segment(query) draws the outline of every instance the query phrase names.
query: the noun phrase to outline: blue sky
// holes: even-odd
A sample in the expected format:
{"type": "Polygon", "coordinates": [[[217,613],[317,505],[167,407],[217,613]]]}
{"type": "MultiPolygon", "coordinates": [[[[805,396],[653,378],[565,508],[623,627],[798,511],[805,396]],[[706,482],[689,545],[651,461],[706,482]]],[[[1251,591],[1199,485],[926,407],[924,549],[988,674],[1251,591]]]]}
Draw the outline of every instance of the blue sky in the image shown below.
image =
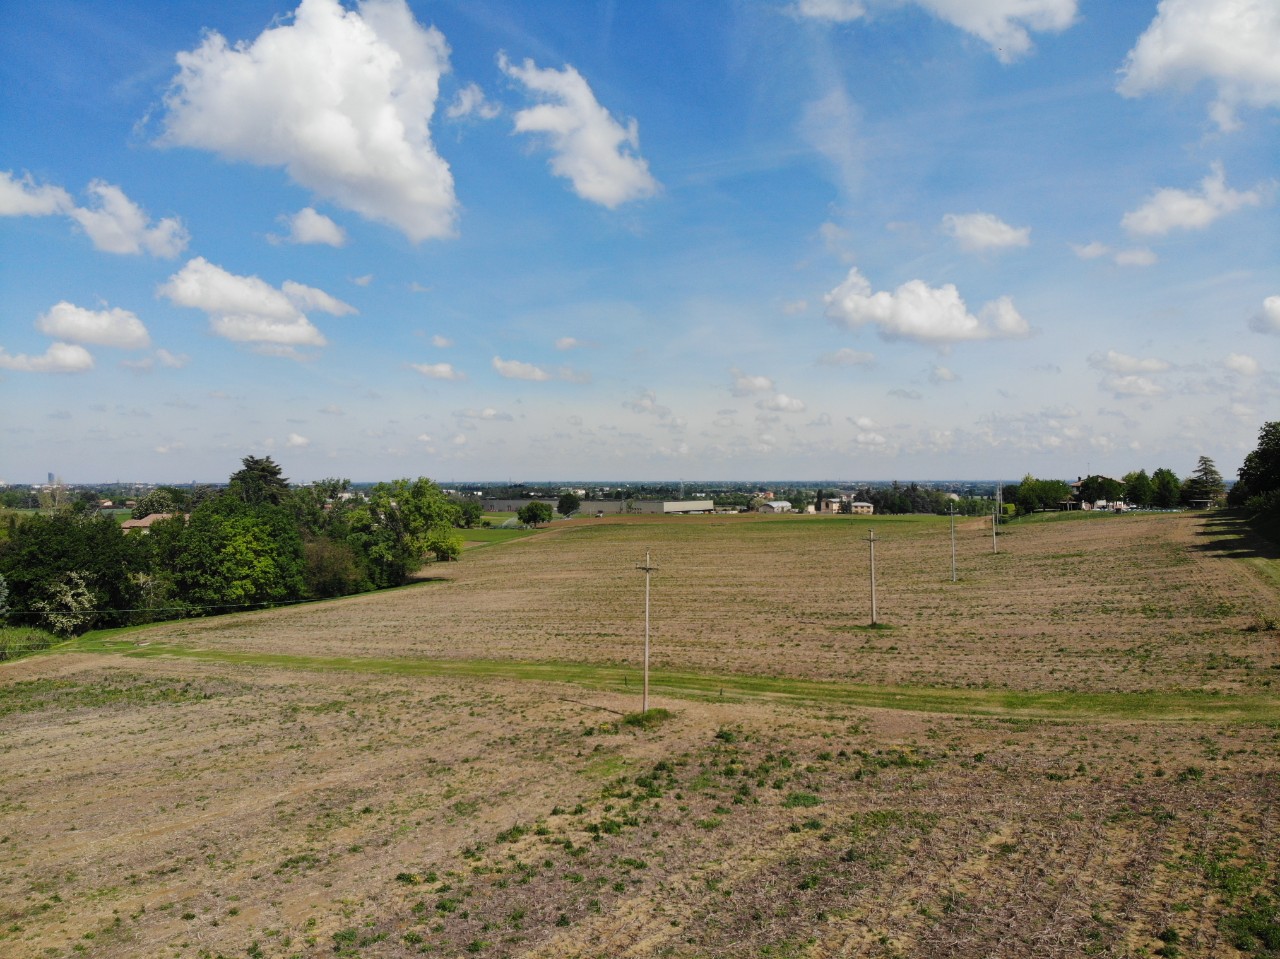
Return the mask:
{"type": "Polygon", "coordinates": [[[1065,477],[1167,466],[1185,476],[1206,453],[1231,477],[1280,398],[1280,7],[1270,0],[820,0],[611,3],[238,0],[232,3],[46,0],[0,4],[0,480],[223,480],[247,453],[273,455],[291,478],[596,479],[1065,477]]]}

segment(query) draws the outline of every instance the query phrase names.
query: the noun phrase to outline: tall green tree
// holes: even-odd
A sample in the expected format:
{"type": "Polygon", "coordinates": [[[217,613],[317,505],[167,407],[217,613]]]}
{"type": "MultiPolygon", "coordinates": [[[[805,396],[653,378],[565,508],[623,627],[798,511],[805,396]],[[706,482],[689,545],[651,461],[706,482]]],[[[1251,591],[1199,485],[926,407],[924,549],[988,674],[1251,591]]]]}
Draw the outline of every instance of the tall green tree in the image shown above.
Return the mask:
{"type": "Polygon", "coordinates": [[[416,480],[400,479],[373,487],[364,500],[351,510],[348,542],[362,560],[370,583],[377,588],[402,584],[427,561],[429,554],[441,560],[456,557],[462,542],[453,529],[460,510],[431,480],[421,477],[416,480]]]}
{"type": "Polygon", "coordinates": [[[351,483],[349,479],[326,478],[306,486],[291,489],[285,504],[294,517],[300,531],[305,536],[321,536],[336,540],[344,539],[349,532],[348,525],[349,515],[357,500],[351,491],[351,483]]]}
{"type": "Polygon", "coordinates": [[[1280,489],[1280,421],[1272,421],[1264,424],[1260,430],[1257,447],[1246,456],[1237,474],[1238,478],[1230,493],[1228,500],[1233,505],[1243,505],[1252,498],[1259,497],[1280,489]]]}
{"type": "Polygon", "coordinates": [[[481,523],[483,519],[484,508],[480,500],[474,496],[455,497],[452,501],[458,506],[459,512],[457,524],[460,528],[469,529],[474,527],[481,523]]]}
{"type": "Polygon", "coordinates": [[[557,508],[557,512],[566,517],[578,511],[580,507],[580,499],[576,494],[571,491],[565,491],[559,497],[557,508]]]}
{"type": "Polygon", "coordinates": [[[1125,494],[1125,483],[1111,478],[1099,475],[1086,476],[1080,487],[1080,499],[1082,503],[1094,503],[1100,501],[1113,502],[1123,498],[1125,494]]]}
{"type": "Polygon", "coordinates": [[[242,459],[243,468],[230,475],[228,493],[251,505],[266,504],[278,506],[283,504],[289,495],[289,480],[282,476],[282,468],[269,456],[260,458],[249,455],[242,459]]]}
{"type": "Polygon", "coordinates": [[[205,502],[193,512],[181,535],[177,577],[180,594],[191,604],[207,608],[241,608],[298,599],[304,594],[302,541],[290,515],[282,508],[268,504],[251,505],[233,494],[205,502]]]}
{"type": "Polygon", "coordinates": [[[1151,480],[1144,468],[1127,474],[1123,477],[1126,488],[1126,498],[1129,503],[1141,507],[1148,507],[1152,505],[1154,494],[1154,488],[1151,480]]]}
{"type": "Polygon", "coordinates": [[[80,595],[82,588],[92,594],[95,609],[102,610],[97,621],[102,625],[126,625],[137,598],[137,589],[130,576],[146,569],[146,556],[138,537],[124,535],[115,520],[100,516],[84,516],[62,511],[49,515],[33,515],[17,526],[8,541],[0,545],[0,574],[6,578],[11,591],[10,602],[14,612],[30,613],[38,608],[36,604],[49,602],[54,595],[80,595]],[[81,577],[77,583],[71,584],[66,577],[73,572],[81,577]]]}
{"type": "Polygon", "coordinates": [[[530,526],[537,526],[549,522],[552,518],[552,509],[549,504],[536,501],[530,501],[517,512],[517,518],[520,522],[530,526]]]}
{"type": "Polygon", "coordinates": [[[1152,506],[1163,509],[1169,509],[1177,506],[1179,502],[1181,493],[1181,482],[1177,474],[1167,468],[1159,468],[1152,473],[1151,480],[1153,489],[1152,506]]]}
{"type": "Polygon", "coordinates": [[[180,510],[185,502],[185,495],[179,490],[169,487],[158,487],[139,498],[131,512],[131,518],[136,519],[142,519],[148,516],[156,514],[173,513],[180,510]]]}
{"type": "Polygon", "coordinates": [[[1217,501],[1223,496],[1225,488],[1224,481],[1213,460],[1209,456],[1201,455],[1193,472],[1182,484],[1181,497],[1182,502],[1188,505],[1194,501],[1204,500],[1217,501]]]}
{"type": "Polygon", "coordinates": [[[1027,474],[1015,489],[1005,488],[1004,497],[1006,502],[1011,500],[1015,503],[1020,514],[1027,514],[1042,510],[1058,509],[1060,503],[1070,497],[1071,488],[1065,481],[1039,479],[1027,474]]]}

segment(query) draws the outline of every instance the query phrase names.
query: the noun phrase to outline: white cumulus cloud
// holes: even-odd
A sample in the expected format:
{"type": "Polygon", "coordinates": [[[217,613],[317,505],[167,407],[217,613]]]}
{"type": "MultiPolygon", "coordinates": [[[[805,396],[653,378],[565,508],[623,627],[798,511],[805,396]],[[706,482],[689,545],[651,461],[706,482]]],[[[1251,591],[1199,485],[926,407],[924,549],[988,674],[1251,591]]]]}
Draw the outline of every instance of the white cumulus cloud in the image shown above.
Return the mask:
{"type": "Polygon", "coordinates": [[[134,313],[119,308],[97,311],[85,309],[62,300],[37,318],[35,326],[39,331],[53,338],[67,341],[128,349],[143,349],[151,345],[147,328],[134,313]]]}
{"type": "Polygon", "coordinates": [[[748,375],[735,368],[730,371],[733,378],[731,391],[734,396],[747,396],[757,393],[774,391],[774,381],[769,377],[761,375],[748,375]]]}
{"type": "Polygon", "coordinates": [[[796,11],[803,17],[839,22],[849,22],[864,17],[867,13],[865,5],[859,0],[800,0],[796,5],[796,11]]]}
{"type": "Polygon", "coordinates": [[[959,379],[957,374],[949,368],[939,365],[934,365],[931,369],[929,375],[930,381],[936,385],[949,382],[953,382],[959,379]]]}
{"type": "Polygon", "coordinates": [[[454,415],[460,419],[464,419],[488,421],[500,421],[509,422],[513,420],[513,416],[491,407],[487,407],[479,410],[469,409],[457,411],[454,415]]]}
{"type": "Polygon", "coordinates": [[[148,359],[148,364],[153,365],[157,364],[162,367],[172,369],[180,369],[186,367],[190,361],[190,356],[186,354],[175,354],[163,348],[160,348],[155,351],[154,360],[148,359]]]}
{"type": "Polygon", "coordinates": [[[69,212],[74,205],[70,195],[61,187],[45,184],[37,184],[29,174],[25,174],[21,180],[16,180],[10,172],[0,172],[0,216],[45,216],[69,212]]]}
{"type": "Polygon", "coordinates": [[[1158,261],[1158,257],[1151,249],[1144,247],[1138,247],[1116,251],[1113,258],[1114,262],[1120,266],[1148,266],[1153,265],[1158,261]]]}
{"type": "Polygon", "coordinates": [[[294,305],[303,310],[318,310],[337,316],[353,314],[357,312],[355,308],[319,289],[287,280],[281,286],[282,292],[294,305]]]}
{"type": "Polygon", "coordinates": [[[447,42],[437,29],[419,25],[404,0],[362,0],[350,11],[337,0],[302,0],[291,20],[279,21],[250,42],[231,45],[218,32],[208,32],[198,49],[177,54],[179,71],[166,95],[161,144],[207,149],[229,159],[285,168],[294,181],[363,217],[392,225],[414,241],[453,235],[457,207],[451,170],[435,150],[429,128],[438,97],[440,76],[449,70],[447,42]]]}
{"type": "Polygon", "coordinates": [[[553,154],[550,164],[554,173],[569,180],[580,197],[612,209],[624,203],[654,195],[659,187],[639,153],[638,122],[632,118],[624,127],[601,106],[584,78],[570,65],[561,70],[539,68],[528,58],[518,67],[500,53],[499,67],[543,102],[514,114],[515,132],[545,135],[553,154]]]}
{"type": "Polygon", "coordinates": [[[1094,259],[1110,255],[1112,251],[1110,247],[1098,241],[1093,241],[1088,244],[1078,245],[1072,243],[1072,249],[1079,258],[1084,259],[1094,259]]]}
{"type": "MultiPolygon", "coordinates": [[[[279,218],[289,227],[289,234],[282,239],[295,244],[312,244],[327,245],[340,248],[348,241],[345,231],[330,218],[307,206],[295,214],[279,218]]],[[[270,238],[278,242],[279,238],[270,238]]]]}
{"type": "Polygon", "coordinates": [[[1280,295],[1267,297],[1264,301],[1262,311],[1250,321],[1250,328],[1256,332],[1275,334],[1280,334],[1280,295]]]}
{"type": "Polygon", "coordinates": [[[1149,398],[1163,394],[1166,390],[1152,379],[1151,375],[1165,372],[1171,369],[1171,364],[1158,358],[1140,358],[1109,349],[1106,353],[1098,351],[1089,355],[1088,360],[1090,366],[1104,373],[1100,383],[1101,387],[1118,398],[1149,398]]]}
{"type": "Polygon", "coordinates": [[[1101,385],[1105,389],[1113,393],[1117,398],[1132,397],[1154,397],[1162,394],[1166,391],[1148,377],[1137,375],[1111,375],[1103,378],[1101,385]]]}
{"type": "Polygon", "coordinates": [[[327,341],[305,314],[305,309],[316,309],[336,315],[354,313],[355,309],[317,289],[287,280],[279,290],[256,276],[239,276],[198,257],[191,260],[158,289],[158,293],[178,305],[202,310],[208,315],[213,332],[230,340],[282,347],[323,346],[327,341]]]}
{"type": "Polygon", "coordinates": [[[1199,229],[1207,226],[1220,217],[1247,206],[1259,206],[1263,201],[1265,192],[1261,189],[1241,192],[1226,187],[1224,170],[1220,163],[1213,163],[1210,174],[1201,182],[1202,191],[1197,193],[1171,188],[1159,189],[1139,208],[1124,215],[1121,225],[1131,233],[1141,235],[1164,235],[1176,229],[1199,229]]]}
{"type": "Polygon", "coordinates": [[[1236,353],[1230,353],[1223,359],[1223,366],[1230,371],[1243,376],[1251,377],[1257,375],[1261,370],[1261,366],[1255,358],[1244,354],[1236,353]]]}
{"type": "Polygon", "coordinates": [[[500,375],[506,378],[533,381],[546,381],[552,379],[551,374],[532,364],[515,360],[505,360],[495,355],[492,359],[492,366],[500,375]]]}
{"type": "Polygon", "coordinates": [[[799,399],[779,392],[757,401],[755,405],[759,409],[773,412],[786,413],[796,413],[804,411],[806,407],[805,403],[799,399]]]}
{"type": "Polygon", "coordinates": [[[153,224],[149,216],[118,187],[101,180],[92,180],[86,189],[91,198],[91,206],[78,207],[64,188],[46,184],[38,184],[27,174],[19,181],[10,173],[0,171],[0,216],[29,216],[66,215],[81,228],[97,250],[118,254],[139,254],[145,252],[161,258],[174,258],[188,246],[189,234],[179,218],[165,218],[153,224]]]}
{"type": "Polygon", "coordinates": [[[446,110],[446,115],[451,119],[458,119],[468,116],[474,115],[486,120],[492,119],[498,116],[501,110],[497,105],[488,100],[480,86],[473,82],[458,90],[454,100],[446,110]]]}
{"type": "Polygon", "coordinates": [[[288,448],[299,449],[308,447],[311,443],[310,439],[295,432],[291,432],[286,439],[285,446],[288,448]]]}
{"type": "Polygon", "coordinates": [[[24,354],[11,355],[0,346],[0,368],[14,371],[40,373],[70,373],[87,371],[95,367],[91,354],[80,345],[56,342],[51,344],[42,356],[31,356],[24,354]]]}
{"type": "Polygon", "coordinates": [[[412,368],[428,378],[444,380],[457,380],[466,379],[465,374],[457,370],[449,363],[438,363],[434,364],[410,364],[412,368]]]}
{"type": "Polygon", "coordinates": [[[118,187],[100,180],[89,183],[87,191],[97,202],[93,207],[74,207],[68,214],[84,230],[97,250],[119,254],[138,254],[144,252],[166,259],[178,256],[186,247],[190,238],[181,221],[175,218],[165,218],[152,226],[149,216],[118,187]]]}
{"type": "Polygon", "coordinates": [[[849,348],[842,348],[835,351],[821,355],[818,360],[819,365],[839,367],[844,366],[866,366],[872,364],[875,359],[874,354],[867,352],[859,351],[849,348]]]}
{"type": "Polygon", "coordinates": [[[1007,296],[985,304],[979,316],[971,315],[953,283],[934,289],[919,279],[909,280],[892,293],[887,291],[873,292],[870,283],[855,267],[851,269],[843,283],[826,295],[827,315],[836,323],[854,331],[868,324],[877,327],[881,337],[887,340],[903,339],[939,345],[962,341],[1026,335],[1030,330],[1007,296]]]}
{"type": "Polygon", "coordinates": [[[1105,354],[1101,352],[1093,352],[1088,358],[1089,364],[1096,369],[1115,374],[1131,374],[1164,372],[1171,368],[1169,362],[1156,358],[1138,358],[1109,349],[1105,354]]]}
{"type": "Polygon", "coordinates": [[[1155,17],[1127,56],[1118,90],[1127,97],[1137,97],[1165,87],[1187,90],[1205,80],[1217,86],[1217,96],[1209,112],[1222,130],[1238,128],[1237,110],[1241,105],[1262,108],[1280,106],[1280,7],[1274,0],[1161,0],[1155,17]]]}
{"type": "MultiPolygon", "coordinates": [[[[1029,32],[1061,32],[1076,22],[1077,0],[915,0],[916,4],[942,20],[985,41],[1000,61],[1008,63],[1029,52],[1033,47],[1029,32]]],[[[888,0],[872,0],[868,3],[857,0],[799,0],[795,9],[802,16],[836,22],[849,22],[867,15],[869,5],[889,6],[888,0]]]]}
{"type": "Polygon", "coordinates": [[[946,214],[942,220],[942,228],[945,233],[955,238],[962,249],[972,252],[1030,246],[1030,227],[1018,228],[1011,226],[992,214],[984,213],[967,214],[946,214]]]}
{"type": "Polygon", "coordinates": [[[1118,266],[1147,266],[1152,265],[1158,261],[1157,255],[1147,247],[1138,247],[1119,250],[1115,250],[1107,245],[1097,241],[1084,245],[1072,244],[1072,249],[1080,259],[1097,259],[1103,257],[1108,257],[1118,266]]]}

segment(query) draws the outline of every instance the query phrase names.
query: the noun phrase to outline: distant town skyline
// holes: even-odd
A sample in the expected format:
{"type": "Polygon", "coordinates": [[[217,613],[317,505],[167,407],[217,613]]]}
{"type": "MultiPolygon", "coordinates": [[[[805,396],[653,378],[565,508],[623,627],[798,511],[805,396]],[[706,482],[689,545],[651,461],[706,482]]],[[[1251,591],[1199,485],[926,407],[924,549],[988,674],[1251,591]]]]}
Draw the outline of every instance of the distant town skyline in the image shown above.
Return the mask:
{"type": "Polygon", "coordinates": [[[1166,467],[1185,477],[1208,454],[1229,481],[1280,404],[1280,71],[1280,6],[1266,0],[968,0],[792,0],[625,5],[501,0],[252,0],[230,5],[52,0],[0,8],[0,441],[0,481],[220,483],[249,455],[272,455],[296,483],[337,475],[360,483],[421,474],[439,482],[678,477],[697,483],[742,477],[911,479],[1107,475],[1166,467]]]}

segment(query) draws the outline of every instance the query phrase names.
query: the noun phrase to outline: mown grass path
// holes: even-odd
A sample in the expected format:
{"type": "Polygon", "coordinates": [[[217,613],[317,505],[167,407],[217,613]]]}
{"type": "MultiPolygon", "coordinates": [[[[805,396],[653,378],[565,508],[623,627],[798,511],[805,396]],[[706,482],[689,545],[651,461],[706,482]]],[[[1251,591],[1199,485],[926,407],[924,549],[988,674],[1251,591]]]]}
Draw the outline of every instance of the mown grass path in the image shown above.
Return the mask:
{"type": "MultiPolygon", "coordinates": [[[[792,678],[655,670],[650,675],[653,693],[676,698],[718,701],[759,700],[866,707],[940,714],[1064,720],[1098,720],[1204,722],[1263,722],[1280,724],[1280,695],[1227,695],[1212,691],[1185,690],[1120,693],[863,685],[792,678]]],[[[115,637],[109,634],[89,635],[55,648],[52,653],[93,653],[134,658],[170,657],[205,662],[270,666],[282,668],[431,677],[456,677],[563,684],[617,693],[633,688],[639,696],[640,671],[631,667],[598,664],[471,659],[390,659],[308,656],[175,646],[115,637]]]]}

